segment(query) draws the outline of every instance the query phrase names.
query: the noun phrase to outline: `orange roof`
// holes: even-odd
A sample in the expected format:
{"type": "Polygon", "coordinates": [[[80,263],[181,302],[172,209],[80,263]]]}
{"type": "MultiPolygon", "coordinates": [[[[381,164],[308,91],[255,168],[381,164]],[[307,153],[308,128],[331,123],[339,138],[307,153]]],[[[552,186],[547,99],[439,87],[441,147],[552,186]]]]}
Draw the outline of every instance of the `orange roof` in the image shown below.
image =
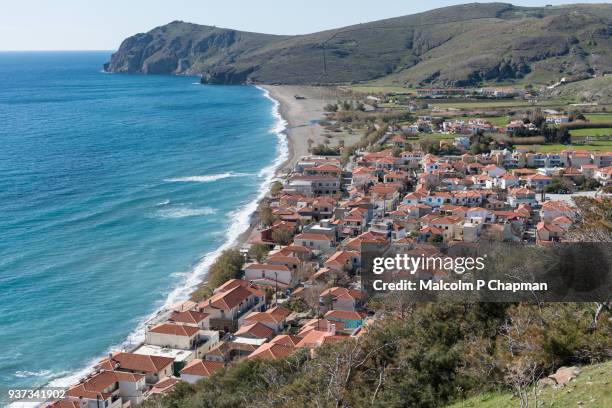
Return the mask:
{"type": "Polygon", "coordinates": [[[200,308],[210,307],[223,310],[230,310],[251,296],[256,294],[249,289],[252,289],[239,286],[227,291],[213,294],[209,299],[205,300],[199,304],[200,308]]]}
{"type": "Polygon", "coordinates": [[[106,358],[99,363],[97,367],[112,371],[118,369],[143,372],[148,373],[157,373],[172,364],[174,360],[172,358],[157,356],[133,354],[134,353],[114,353],[110,358],[106,358]]]}
{"type": "Polygon", "coordinates": [[[150,391],[150,394],[162,394],[167,392],[171,390],[179,381],[178,379],[174,378],[166,378],[164,379],[159,381],[155,384],[153,386],[150,391]]]}
{"type": "Polygon", "coordinates": [[[305,169],[308,171],[308,170],[323,171],[334,171],[338,172],[342,170],[338,167],[330,164],[323,164],[312,168],[305,169]]]}
{"type": "Polygon", "coordinates": [[[105,399],[109,398],[112,394],[103,392],[105,390],[115,383],[120,381],[131,382],[137,382],[144,379],[144,375],[115,371],[101,371],[87,378],[78,384],[71,387],[66,391],[66,396],[79,398],[96,399],[99,397],[105,399]]]}
{"type": "Polygon", "coordinates": [[[330,333],[332,332],[327,331],[311,330],[304,336],[302,340],[298,343],[297,347],[307,347],[309,348],[318,347],[324,344],[337,341],[342,340],[349,338],[348,336],[341,336],[330,333]]]}
{"type": "Polygon", "coordinates": [[[209,377],[216,371],[221,369],[225,366],[222,362],[201,360],[202,359],[194,359],[181,370],[180,373],[183,374],[198,376],[203,377],[209,377]]]}
{"type": "Polygon", "coordinates": [[[291,313],[289,310],[279,306],[277,306],[264,312],[252,312],[245,317],[245,321],[257,322],[272,323],[277,324],[283,322],[291,313]]]}
{"type": "Polygon", "coordinates": [[[59,400],[50,402],[41,406],[44,408],[81,408],[81,405],[78,399],[72,400],[65,399],[63,400],[59,400]]]}
{"type": "Polygon", "coordinates": [[[363,317],[359,312],[353,311],[335,310],[331,310],[325,313],[324,317],[329,320],[337,319],[350,320],[362,320],[363,317]]]}
{"type": "Polygon", "coordinates": [[[188,337],[192,337],[198,333],[200,329],[198,327],[180,324],[166,323],[162,323],[148,330],[150,332],[178,336],[188,337]]]}
{"type": "Polygon", "coordinates": [[[275,360],[284,357],[288,355],[294,351],[294,347],[286,344],[282,344],[269,342],[263,344],[260,346],[248,356],[248,359],[271,359],[275,360]]]}
{"type": "Polygon", "coordinates": [[[242,326],[234,333],[236,336],[243,337],[261,338],[262,339],[271,337],[275,333],[272,329],[262,323],[258,322],[253,322],[255,323],[246,324],[242,326]]]}
{"type": "Polygon", "coordinates": [[[331,239],[325,235],[324,234],[310,233],[302,233],[294,237],[294,240],[302,239],[302,240],[323,241],[331,241],[331,239]]]}
{"type": "Polygon", "coordinates": [[[174,322],[181,323],[198,324],[208,317],[208,314],[190,310],[189,311],[179,312],[173,312],[169,319],[169,320],[174,322]]]}
{"type": "Polygon", "coordinates": [[[261,269],[270,270],[285,271],[289,271],[289,268],[284,265],[266,264],[252,263],[245,266],[243,270],[252,269],[261,269]]]}
{"type": "Polygon", "coordinates": [[[288,335],[278,335],[272,339],[270,343],[280,344],[288,346],[295,347],[299,342],[302,338],[300,336],[288,335]]]}
{"type": "Polygon", "coordinates": [[[319,296],[324,297],[330,295],[335,298],[344,299],[360,299],[362,296],[362,292],[358,290],[353,289],[349,289],[341,287],[334,287],[324,290],[319,296]]]}

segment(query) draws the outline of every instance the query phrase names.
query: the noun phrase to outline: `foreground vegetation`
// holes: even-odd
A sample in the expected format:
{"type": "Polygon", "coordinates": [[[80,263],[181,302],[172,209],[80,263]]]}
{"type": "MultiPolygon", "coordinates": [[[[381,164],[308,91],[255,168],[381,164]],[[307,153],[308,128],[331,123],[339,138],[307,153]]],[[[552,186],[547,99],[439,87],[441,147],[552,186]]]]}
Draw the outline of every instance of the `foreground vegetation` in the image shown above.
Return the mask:
{"type": "MultiPolygon", "coordinates": [[[[610,374],[612,370],[612,362],[583,367],[577,378],[564,387],[558,388],[551,386],[544,387],[540,386],[531,388],[528,393],[530,406],[535,406],[536,398],[539,406],[550,407],[554,408],[575,407],[579,406],[603,408],[612,406],[612,388],[610,384],[610,374]]],[[[456,403],[446,408],[515,408],[520,402],[510,393],[486,393],[456,403]]]]}
{"type": "Polygon", "coordinates": [[[211,378],[192,385],[180,382],[174,392],[156,401],[149,402],[147,406],[228,408],[239,407],[403,407],[407,406],[436,407],[465,399],[482,392],[524,394],[535,378],[548,374],[565,365],[594,363],[612,358],[610,339],[612,335],[612,322],[605,311],[593,326],[596,308],[595,304],[415,304],[402,297],[390,296],[372,305],[383,318],[370,327],[364,335],[318,348],[313,355],[304,349],[282,360],[245,360],[216,373],[211,378]]]}

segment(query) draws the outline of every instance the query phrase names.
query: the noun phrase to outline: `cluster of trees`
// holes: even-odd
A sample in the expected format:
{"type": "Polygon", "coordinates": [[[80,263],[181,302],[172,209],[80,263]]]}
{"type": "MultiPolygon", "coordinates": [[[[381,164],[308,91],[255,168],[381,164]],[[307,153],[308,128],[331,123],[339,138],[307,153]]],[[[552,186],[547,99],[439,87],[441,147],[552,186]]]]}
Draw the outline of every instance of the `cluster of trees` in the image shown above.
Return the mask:
{"type": "Polygon", "coordinates": [[[332,103],[328,104],[324,107],[324,111],[334,113],[340,110],[345,111],[365,111],[365,106],[362,102],[358,101],[346,100],[336,102],[335,104],[332,103]]]}

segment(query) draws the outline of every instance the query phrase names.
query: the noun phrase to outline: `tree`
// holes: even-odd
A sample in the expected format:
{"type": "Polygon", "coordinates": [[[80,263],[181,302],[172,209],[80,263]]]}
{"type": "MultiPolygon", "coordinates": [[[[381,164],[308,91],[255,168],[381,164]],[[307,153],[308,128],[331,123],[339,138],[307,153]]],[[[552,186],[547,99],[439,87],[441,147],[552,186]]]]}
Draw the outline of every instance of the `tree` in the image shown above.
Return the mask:
{"type": "Polygon", "coordinates": [[[293,233],[290,231],[286,229],[276,228],[272,233],[272,238],[274,242],[280,245],[286,246],[287,245],[292,242],[293,237],[293,233]]]}
{"type": "Polygon", "coordinates": [[[281,182],[279,181],[274,181],[271,186],[270,189],[271,194],[274,196],[276,196],[283,188],[283,186],[281,182]]]}
{"type": "Polygon", "coordinates": [[[546,192],[553,193],[564,194],[568,194],[574,192],[574,186],[572,182],[565,178],[554,177],[551,182],[546,188],[546,192]]]}
{"type": "Polygon", "coordinates": [[[266,257],[269,251],[267,245],[263,244],[253,244],[249,249],[248,253],[249,257],[256,259],[259,263],[263,262],[263,261],[266,257]]]}
{"type": "Polygon", "coordinates": [[[264,226],[269,226],[273,224],[276,219],[276,218],[273,214],[271,208],[265,205],[261,205],[258,211],[258,215],[261,222],[264,226]]]}
{"type": "Polygon", "coordinates": [[[330,104],[332,103],[325,105],[324,110],[327,112],[337,112],[338,110],[338,105],[336,104],[330,104]]]}
{"type": "Polygon", "coordinates": [[[230,279],[235,279],[240,277],[243,266],[245,262],[244,256],[236,249],[229,249],[222,252],[222,253],[211,266],[208,272],[208,286],[213,289],[220,286],[230,279]]]}

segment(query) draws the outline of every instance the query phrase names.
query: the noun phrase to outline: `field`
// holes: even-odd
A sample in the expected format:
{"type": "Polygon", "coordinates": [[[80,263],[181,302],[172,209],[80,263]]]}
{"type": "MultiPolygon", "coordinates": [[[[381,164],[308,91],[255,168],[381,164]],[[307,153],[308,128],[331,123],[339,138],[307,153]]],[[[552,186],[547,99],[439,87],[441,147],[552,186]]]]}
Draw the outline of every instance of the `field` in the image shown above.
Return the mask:
{"type": "Polygon", "coordinates": [[[596,141],[586,144],[575,144],[569,145],[557,144],[535,145],[517,145],[516,148],[522,148],[531,150],[539,152],[559,152],[565,150],[590,151],[597,152],[607,152],[612,151],[612,141],[596,141]]]}
{"type": "MultiPolygon", "coordinates": [[[[576,379],[571,381],[565,387],[556,389],[551,386],[539,389],[538,402],[538,407],[587,407],[600,408],[612,406],[612,388],[609,384],[611,379],[612,361],[601,364],[583,367],[581,372],[576,379]]],[[[519,406],[519,400],[508,393],[503,394],[485,394],[467,399],[446,408],[513,408],[519,406]]],[[[530,406],[536,406],[533,396],[533,390],[529,394],[530,406]]]]}
{"type": "Polygon", "coordinates": [[[410,135],[407,139],[412,141],[424,139],[439,140],[454,140],[455,135],[448,134],[434,133],[422,133],[417,135],[411,136],[410,135]]]}
{"type": "Polygon", "coordinates": [[[468,101],[448,102],[432,101],[433,105],[439,108],[471,109],[486,109],[499,108],[522,107],[532,106],[533,104],[525,100],[513,100],[501,99],[499,100],[468,101]]]}
{"type": "MultiPolygon", "coordinates": [[[[478,117],[478,119],[482,119],[489,122],[495,126],[500,127],[505,127],[509,122],[509,121],[508,117],[504,116],[497,116],[493,117],[478,117]]],[[[472,117],[468,118],[464,118],[467,120],[471,119],[475,119],[477,117],[472,117]]]]}
{"type": "Polygon", "coordinates": [[[612,122],[612,114],[585,114],[586,119],[590,121],[590,122],[597,123],[612,122]]]}
{"type": "Polygon", "coordinates": [[[407,93],[414,92],[414,89],[398,86],[376,86],[358,85],[353,86],[341,87],[341,89],[346,89],[356,93],[371,94],[399,93],[407,93]]]}
{"type": "Polygon", "coordinates": [[[612,128],[585,128],[583,129],[575,129],[570,131],[571,136],[607,136],[612,135],[612,128]]]}

